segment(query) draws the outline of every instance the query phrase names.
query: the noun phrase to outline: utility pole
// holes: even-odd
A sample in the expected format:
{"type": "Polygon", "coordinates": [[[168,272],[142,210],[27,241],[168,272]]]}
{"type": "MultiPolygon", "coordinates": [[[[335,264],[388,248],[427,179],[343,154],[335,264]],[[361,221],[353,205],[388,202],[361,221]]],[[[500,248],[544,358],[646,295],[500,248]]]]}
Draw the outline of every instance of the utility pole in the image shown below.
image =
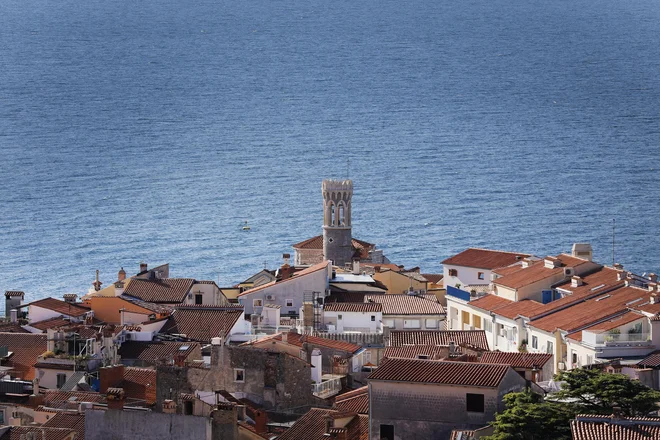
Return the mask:
{"type": "Polygon", "coordinates": [[[612,264],[614,267],[615,261],[615,219],[613,219],[612,234],[612,264]]]}

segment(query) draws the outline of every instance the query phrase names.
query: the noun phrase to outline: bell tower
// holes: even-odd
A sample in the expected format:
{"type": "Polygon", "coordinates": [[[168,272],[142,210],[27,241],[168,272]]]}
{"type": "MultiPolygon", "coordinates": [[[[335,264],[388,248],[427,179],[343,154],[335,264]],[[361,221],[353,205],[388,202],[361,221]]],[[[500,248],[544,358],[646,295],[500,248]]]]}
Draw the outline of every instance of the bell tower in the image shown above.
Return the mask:
{"type": "Polygon", "coordinates": [[[352,180],[324,180],[322,183],[322,191],[324,207],[323,242],[323,258],[327,260],[332,260],[334,265],[339,266],[343,266],[347,263],[352,262],[352,257],[354,252],[352,246],[352,235],[351,218],[353,185],[352,180]]]}

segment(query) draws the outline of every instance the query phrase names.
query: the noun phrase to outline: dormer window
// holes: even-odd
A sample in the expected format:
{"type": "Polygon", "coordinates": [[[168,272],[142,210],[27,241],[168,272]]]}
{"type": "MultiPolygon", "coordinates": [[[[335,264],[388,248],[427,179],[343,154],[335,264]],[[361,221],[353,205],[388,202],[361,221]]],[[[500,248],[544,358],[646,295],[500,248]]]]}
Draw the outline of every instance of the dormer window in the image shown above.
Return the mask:
{"type": "Polygon", "coordinates": [[[456,277],[458,275],[458,271],[455,269],[449,269],[449,276],[456,277]]]}

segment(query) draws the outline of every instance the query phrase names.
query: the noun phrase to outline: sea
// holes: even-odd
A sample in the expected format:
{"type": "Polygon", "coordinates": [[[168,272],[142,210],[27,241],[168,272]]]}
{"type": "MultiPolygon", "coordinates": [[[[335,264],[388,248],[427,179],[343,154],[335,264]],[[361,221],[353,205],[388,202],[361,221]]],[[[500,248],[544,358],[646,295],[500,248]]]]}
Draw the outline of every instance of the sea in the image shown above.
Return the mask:
{"type": "Polygon", "coordinates": [[[224,287],[239,282],[265,267],[277,268],[292,244],[322,233],[321,183],[323,178],[353,179],[353,236],[376,244],[392,262],[432,273],[441,271],[441,260],[470,246],[549,255],[569,251],[574,242],[591,242],[596,260],[607,265],[614,261],[639,274],[660,271],[660,3],[655,0],[331,0],[1,0],[0,5],[0,290],[25,290],[27,301],[70,293],[86,294],[98,268],[103,285],[113,282],[120,267],[134,275],[142,260],[150,266],[169,262],[171,276],[214,280],[224,287]]]}

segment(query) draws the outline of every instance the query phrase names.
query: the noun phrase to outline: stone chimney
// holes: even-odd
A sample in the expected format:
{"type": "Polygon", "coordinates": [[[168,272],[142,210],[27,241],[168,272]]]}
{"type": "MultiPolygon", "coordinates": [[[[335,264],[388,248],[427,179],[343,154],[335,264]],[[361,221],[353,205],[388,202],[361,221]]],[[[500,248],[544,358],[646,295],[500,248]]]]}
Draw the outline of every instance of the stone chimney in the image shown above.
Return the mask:
{"type": "Polygon", "coordinates": [[[284,254],[283,255],[283,262],[282,266],[278,269],[277,276],[278,280],[284,280],[290,278],[293,274],[294,270],[293,269],[289,264],[290,254],[286,253],[284,254]]]}
{"type": "Polygon", "coordinates": [[[143,262],[140,262],[140,273],[146,272],[148,268],[147,263],[143,262]]]}
{"type": "Polygon", "coordinates": [[[77,300],[77,294],[71,293],[67,294],[65,294],[64,293],[63,298],[65,302],[75,304],[77,300]]]}
{"type": "Polygon", "coordinates": [[[107,395],[108,409],[113,410],[123,410],[124,406],[124,402],[125,394],[123,388],[116,388],[108,388],[106,395],[107,395]]]}
{"type": "Polygon", "coordinates": [[[224,362],[224,337],[216,337],[211,339],[211,366],[222,366],[224,362]]]}
{"type": "Polygon", "coordinates": [[[126,278],[126,273],[122,266],[118,273],[117,279],[119,280],[117,281],[124,281],[126,278]]]}
{"type": "MultiPolygon", "coordinates": [[[[11,309],[20,306],[22,303],[25,295],[23,291],[9,290],[5,292],[5,317],[11,317],[11,309]]],[[[15,320],[11,322],[16,322],[15,320]]]]}
{"type": "Polygon", "coordinates": [[[172,414],[176,414],[176,409],[177,405],[176,404],[173,400],[167,399],[163,401],[162,407],[162,411],[163,413],[172,414]]]}
{"type": "Polygon", "coordinates": [[[210,414],[212,430],[210,440],[221,440],[238,439],[238,412],[237,407],[235,404],[227,402],[219,402],[215,407],[210,414]]]}
{"type": "Polygon", "coordinates": [[[583,285],[583,279],[579,276],[573,276],[571,279],[571,287],[575,288],[583,285]]]}

